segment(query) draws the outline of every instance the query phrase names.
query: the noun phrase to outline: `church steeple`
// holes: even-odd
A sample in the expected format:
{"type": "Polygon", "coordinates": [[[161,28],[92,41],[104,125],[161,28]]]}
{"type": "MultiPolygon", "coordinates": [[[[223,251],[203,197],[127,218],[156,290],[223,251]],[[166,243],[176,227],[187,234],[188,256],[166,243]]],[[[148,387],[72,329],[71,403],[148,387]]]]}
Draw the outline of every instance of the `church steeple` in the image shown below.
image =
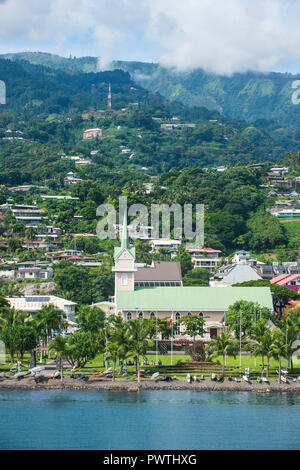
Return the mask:
{"type": "Polygon", "coordinates": [[[115,265],[112,269],[113,272],[115,272],[115,300],[117,303],[117,297],[118,291],[134,291],[134,273],[138,270],[135,266],[135,247],[130,247],[128,239],[127,214],[125,210],[123,218],[123,222],[121,242],[121,247],[115,247],[114,252],[115,265]]]}
{"type": "Polygon", "coordinates": [[[128,238],[127,218],[127,212],[125,209],[123,219],[122,235],[121,244],[121,249],[125,249],[123,248],[129,249],[128,238]]]}
{"type": "Polygon", "coordinates": [[[114,256],[115,262],[121,253],[125,250],[129,253],[132,259],[135,260],[135,248],[129,245],[128,229],[127,224],[127,211],[124,211],[123,219],[122,232],[121,240],[121,244],[119,247],[115,247],[114,252],[114,256]]]}

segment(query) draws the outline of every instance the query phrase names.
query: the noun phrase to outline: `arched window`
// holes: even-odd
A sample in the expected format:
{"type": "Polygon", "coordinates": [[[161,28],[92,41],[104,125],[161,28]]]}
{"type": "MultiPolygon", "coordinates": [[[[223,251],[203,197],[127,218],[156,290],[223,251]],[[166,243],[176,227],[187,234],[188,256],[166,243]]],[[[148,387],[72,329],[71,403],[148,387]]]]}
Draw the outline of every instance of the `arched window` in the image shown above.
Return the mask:
{"type": "Polygon", "coordinates": [[[199,312],[199,316],[202,317],[203,317],[204,313],[203,315],[203,312],[199,312]]]}
{"type": "Polygon", "coordinates": [[[126,286],[128,283],[128,277],[127,273],[122,273],[121,280],[122,286],[126,286]]]}
{"type": "Polygon", "coordinates": [[[132,318],[132,314],[133,313],[129,312],[127,314],[127,321],[131,320],[132,318]]]}
{"type": "Polygon", "coordinates": [[[175,315],[175,319],[174,332],[175,335],[179,335],[180,333],[180,325],[179,321],[180,322],[181,315],[178,311],[175,315]]]}
{"type": "Polygon", "coordinates": [[[154,312],[151,312],[150,314],[150,318],[155,318],[156,316],[154,312]]]}
{"type": "Polygon", "coordinates": [[[190,312],[188,312],[187,315],[190,316],[193,314],[190,312]]]}
{"type": "Polygon", "coordinates": [[[139,312],[138,314],[138,318],[143,318],[144,316],[143,312],[139,312]]]}

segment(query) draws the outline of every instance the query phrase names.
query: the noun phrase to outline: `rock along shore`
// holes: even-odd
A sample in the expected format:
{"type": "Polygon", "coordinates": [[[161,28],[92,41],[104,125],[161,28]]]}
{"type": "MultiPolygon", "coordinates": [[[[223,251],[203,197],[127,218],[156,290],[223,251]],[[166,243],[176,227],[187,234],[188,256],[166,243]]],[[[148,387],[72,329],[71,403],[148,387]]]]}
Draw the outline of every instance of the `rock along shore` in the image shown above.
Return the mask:
{"type": "Polygon", "coordinates": [[[62,382],[58,379],[50,379],[42,383],[36,383],[29,378],[25,378],[19,381],[13,378],[2,379],[0,382],[0,390],[8,389],[21,390],[61,390],[65,389],[74,390],[93,390],[120,391],[135,392],[139,390],[178,390],[207,391],[248,391],[260,393],[285,392],[300,393],[300,382],[295,382],[291,381],[287,384],[282,383],[280,384],[276,381],[272,381],[268,384],[260,384],[256,382],[249,383],[243,382],[237,382],[225,380],[224,382],[214,382],[209,379],[199,382],[194,382],[190,384],[182,380],[176,380],[171,382],[144,380],[138,385],[137,381],[121,380],[116,379],[114,383],[111,379],[106,379],[95,377],[91,377],[86,383],[80,379],[71,379],[67,376],[62,382]]]}

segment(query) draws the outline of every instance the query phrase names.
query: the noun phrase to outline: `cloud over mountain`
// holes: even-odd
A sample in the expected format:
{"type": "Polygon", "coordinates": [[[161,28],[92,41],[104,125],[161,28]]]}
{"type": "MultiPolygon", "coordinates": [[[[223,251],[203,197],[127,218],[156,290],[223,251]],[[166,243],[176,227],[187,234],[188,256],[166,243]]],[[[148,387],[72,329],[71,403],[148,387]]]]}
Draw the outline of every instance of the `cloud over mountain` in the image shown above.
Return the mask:
{"type": "Polygon", "coordinates": [[[300,63],[300,31],[299,27],[300,13],[300,0],[184,0],[82,0],[49,0],[45,3],[38,0],[0,0],[0,30],[1,52],[24,49],[46,49],[66,55],[70,52],[77,55],[95,55],[104,57],[106,61],[110,59],[153,59],[182,70],[200,67],[208,71],[224,74],[248,70],[270,70],[282,63],[300,63]]]}

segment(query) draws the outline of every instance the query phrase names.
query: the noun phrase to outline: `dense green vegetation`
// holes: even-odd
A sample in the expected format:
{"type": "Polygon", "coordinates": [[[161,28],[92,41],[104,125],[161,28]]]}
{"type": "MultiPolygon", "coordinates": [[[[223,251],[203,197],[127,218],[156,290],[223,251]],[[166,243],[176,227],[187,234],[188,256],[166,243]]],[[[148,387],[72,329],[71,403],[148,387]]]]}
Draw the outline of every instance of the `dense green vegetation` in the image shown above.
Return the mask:
{"type": "MultiPolygon", "coordinates": [[[[36,181],[50,177],[55,166],[57,178],[65,171],[74,170],[74,162],[60,160],[60,154],[73,152],[87,158],[92,150],[98,150],[91,160],[102,168],[134,168],[143,166],[153,173],[165,171],[175,166],[179,168],[253,162],[270,160],[278,161],[287,150],[297,150],[300,146],[300,136],[298,128],[264,120],[260,120],[250,125],[245,122],[225,118],[216,111],[209,111],[203,107],[188,108],[175,101],[170,102],[158,95],[148,92],[132,81],[128,73],[120,70],[105,72],[91,72],[87,73],[55,69],[38,65],[33,65],[26,61],[13,61],[0,59],[0,78],[5,81],[7,88],[7,104],[1,106],[0,121],[0,137],[18,137],[18,140],[2,140],[0,162],[3,183],[12,184],[36,181]],[[91,110],[106,110],[108,83],[112,84],[113,96],[113,109],[119,111],[98,115],[92,115],[88,121],[82,120],[81,112],[91,110]],[[101,127],[104,131],[104,138],[89,142],[82,142],[82,132],[89,127],[101,127]],[[197,124],[194,128],[161,130],[160,123],[170,121],[175,115],[179,121],[197,124]],[[120,145],[131,148],[133,156],[120,156],[120,145]],[[22,177],[18,172],[22,167],[22,177]]],[[[91,174],[91,168],[82,168],[83,174],[91,174]]],[[[96,168],[100,176],[100,168],[96,168]]]]}
{"type": "MultiPolygon", "coordinates": [[[[61,334],[66,324],[63,312],[50,305],[44,308],[32,318],[25,313],[16,311],[7,306],[5,299],[0,298],[0,337],[4,342],[10,355],[10,359],[13,363],[16,355],[18,361],[23,362],[25,353],[31,351],[31,357],[35,359],[34,349],[39,341],[56,355],[57,367],[60,371],[62,381],[64,372],[63,361],[67,361],[72,370],[81,369],[89,363],[99,368],[99,362],[94,362],[100,352],[103,361],[112,361],[110,376],[115,380],[117,365],[121,366],[120,375],[127,377],[132,370],[127,368],[126,362],[132,357],[135,361],[137,380],[142,380],[140,366],[146,359],[147,351],[154,346],[157,333],[161,333],[167,338],[171,338],[172,332],[163,327],[163,323],[168,324],[168,320],[160,320],[157,326],[155,320],[137,319],[126,322],[120,317],[111,316],[107,318],[97,307],[82,307],[77,314],[80,329],[67,338],[61,334]],[[51,334],[56,331],[56,338],[51,334]]],[[[297,349],[296,343],[299,333],[299,309],[290,310],[280,322],[274,319],[276,327],[272,332],[267,325],[266,312],[260,310],[258,304],[245,302],[240,305],[236,303],[230,306],[226,320],[227,332],[212,340],[203,351],[209,361],[221,356],[223,365],[222,375],[225,375],[226,356],[236,356],[242,349],[261,359],[261,375],[269,376],[271,359],[275,357],[278,361],[278,378],[281,382],[282,359],[286,359],[290,372],[294,372],[293,358],[297,349]],[[227,333],[234,331],[234,336],[227,333]]],[[[189,336],[194,338],[193,347],[196,348],[195,335],[204,336],[203,319],[194,316],[181,319],[189,336]]],[[[146,363],[146,368],[153,372],[154,368],[146,363]]],[[[156,367],[160,365],[156,362],[156,367]]]]}
{"type": "MultiPolygon", "coordinates": [[[[168,99],[179,101],[188,106],[204,106],[209,109],[216,110],[227,116],[237,119],[243,119],[252,122],[262,119],[267,119],[296,126],[295,133],[300,123],[300,107],[292,103],[292,94],[296,91],[291,87],[294,81],[299,80],[299,76],[286,73],[260,73],[256,72],[236,73],[231,76],[220,76],[207,73],[200,69],[187,72],[178,72],[172,69],[168,69],[155,64],[136,62],[128,62],[116,61],[115,67],[128,71],[139,84],[149,90],[160,93],[168,99]]],[[[278,133],[284,136],[285,131],[278,127],[278,133]]]]}
{"type": "MultiPolygon", "coordinates": [[[[0,203],[36,204],[45,210],[46,222],[62,229],[62,248],[78,248],[88,255],[94,255],[101,266],[85,268],[63,261],[55,266],[55,293],[83,304],[95,303],[113,295],[113,278],[110,270],[113,262],[113,248],[118,244],[117,240],[106,241],[84,236],[73,238],[71,234],[95,234],[99,219],[96,215],[96,207],[106,201],[118,209],[120,196],[127,196],[128,204],[143,203],[150,210],[151,204],[205,204],[205,245],[220,250],[225,257],[237,249],[247,249],[258,255],[273,251],[278,261],[296,259],[300,244],[298,222],[281,222],[266,211],[276,200],[267,194],[265,174],[274,161],[280,160],[291,169],[288,177],[294,179],[299,174],[300,156],[296,151],[300,146],[300,134],[288,126],[264,120],[251,124],[226,118],[219,113],[202,107],[189,108],[175,101],[170,102],[158,94],[148,92],[133,81],[128,73],[121,70],[98,72],[93,67],[93,59],[79,62],[75,59],[54,60],[52,56],[35,55],[35,63],[28,63],[26,54],[15,61],[0,59],[0,79],[4,79],[7,85],[7,104],[0,107],[0,203]],[[98,127],[103,130],[103,136],[87,141],[82,140],[84,129],[98,127]],[[163,130],[160,123],[195,123],[193,128],[163,130]],[[107,111],[107,90],[110,82],[113,90],[113,111],[107,111]],[[26,192],[13,192],[10,187],[23,184],[37,185],[26,192]],[[65,176],[71,171],[83,181],[70,185],[65,176]],[[90,160],[90,164],[77,166],[73,156],[90,160]],[[44,194],[51,196],[66,196],[72,199],[43,199],[44,194]],[[83,117],[82,112],[103,110],[98,113],[83,117]],[[263,169],[252,166],[253,162],[264,162],[263,169]],[[217,171],[216,165],[226,165],[226,171],[217,171]]],[[[0,234],[8,239],[8,251],[3,250],[3,259],[18,255],[20,260],[46,259],[42,250],[23,250],[22,239],[34,240],[37,234],[34,229],[27,228],[8,211],[0,217],[0,234]]],[[[185,285],[208,285],[208,271],[192,270],[191,258],[182,248],[174,260],[180,261],[185,285]]],[[[170,254],[162,250],[154,256],[149,253],[149,246],[141,241],[135,241],[137,261],[150,263],[152,259],[170,260],[170,254]]],[[[19,290],[8,282],[0,287],[5,295],[19,290]]]]}
{"type": "MultiPolygon", "coordinates": [[[[270,129],[274,127],[274,137],[291,141],[297,135],[300,122],[300,106],[292,104],[291,98],[294,91],[291,86],[294,80],[299,80],[299,76],[286,73],[259,73],[255,72],[237,73],[231,76],[220,76],[207,73],[200,69],[187,72],[178,72],[173,69],[168,69],[157,64],[151,63],[115,61],[113,67],[130,73],[133,79],[143,87],[153,92],[157,92],[169,99],[181,102],[188,106],[203,106],[209,109],[217,111],[229,117],[253,122],[266,119],[275,121],[271,123],[260,123],[270,129]],[[279,126],[277,122],[288,124],[292,127],[279,126]]],[[[98,72],[98,61],[97,57],[66,58],[51,54],[36,52],[15,53],[1,56],[17,62],[26,60],[33,64],[43,65],[52,69],[73,72],[98,72]]]]}

